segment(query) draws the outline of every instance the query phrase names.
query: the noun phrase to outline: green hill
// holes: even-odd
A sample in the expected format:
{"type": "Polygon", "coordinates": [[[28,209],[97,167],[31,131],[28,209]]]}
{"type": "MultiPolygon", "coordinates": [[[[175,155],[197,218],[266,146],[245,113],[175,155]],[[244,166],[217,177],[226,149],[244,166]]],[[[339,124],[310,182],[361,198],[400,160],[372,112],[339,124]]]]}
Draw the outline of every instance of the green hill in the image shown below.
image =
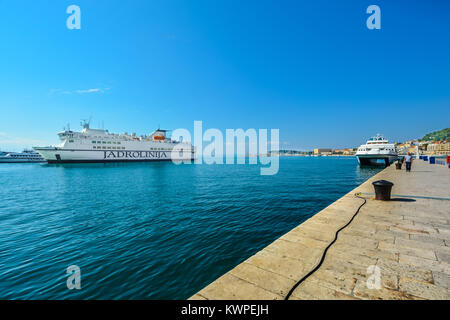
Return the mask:
{"type": "Polygon", "coordinates": [[[424,141],[429,141],[433,140],[437,141],[442,140],[450,140],[450,128],[446,128],[439,131],[433,132],[426,135],[421,139],[419,140],[424,141]]]}

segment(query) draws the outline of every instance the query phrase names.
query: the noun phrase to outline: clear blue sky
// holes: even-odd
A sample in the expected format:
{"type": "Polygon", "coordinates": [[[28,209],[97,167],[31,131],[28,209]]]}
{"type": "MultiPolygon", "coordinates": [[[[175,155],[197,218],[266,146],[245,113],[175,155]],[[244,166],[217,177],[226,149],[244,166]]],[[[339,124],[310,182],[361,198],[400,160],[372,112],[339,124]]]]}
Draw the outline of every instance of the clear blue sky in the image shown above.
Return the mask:
{"type": "Polygon", "coordinates": [[[97,127],[102,121],[111,132],[149,133],[159,125],[167,129],[184,128],[192,130],[193,120],[202,120],[205,128],[280,128],[281,148],[308,149],[316,147],[352,147],[363,143],[365,139],[379,132],[396,141],[411,139],[450,125],[450,1],[440,1],[340,1],[192,0],[128,1],[98,0],[44,1],[0,0],[0,150],[58,143],[56,134],[69,121],[72,129],[78,129],[80,119],[93,117],[92,124],[97,127]],[[67,30],[65,9],[72,4],[80,5],[82,14],[82,30],[67,30]],[[381,30],[367,30],[365,9],[373,3],[381,7],[381,30]]]}

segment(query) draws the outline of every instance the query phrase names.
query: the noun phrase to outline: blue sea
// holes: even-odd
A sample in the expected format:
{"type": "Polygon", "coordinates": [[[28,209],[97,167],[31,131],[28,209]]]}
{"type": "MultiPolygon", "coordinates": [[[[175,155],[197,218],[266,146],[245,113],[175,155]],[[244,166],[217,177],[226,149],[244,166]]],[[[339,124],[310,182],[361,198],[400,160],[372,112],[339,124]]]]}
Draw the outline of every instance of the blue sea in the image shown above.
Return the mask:
{"type": "Polygon", "coordinates": [[[170,162],[58,165],[30,164],[0,164],[0,299],[186,299],[223,274],[363,182],[381,169],[373,168],[360,168],[354,157],[281,157],[279,173],[273,176],[261,176],[259,165],[176,165],[170,162]],[[73,264],[81,269],[81,289],[68,290],[66,283],[68,276],[66,270],[73,264]]]}

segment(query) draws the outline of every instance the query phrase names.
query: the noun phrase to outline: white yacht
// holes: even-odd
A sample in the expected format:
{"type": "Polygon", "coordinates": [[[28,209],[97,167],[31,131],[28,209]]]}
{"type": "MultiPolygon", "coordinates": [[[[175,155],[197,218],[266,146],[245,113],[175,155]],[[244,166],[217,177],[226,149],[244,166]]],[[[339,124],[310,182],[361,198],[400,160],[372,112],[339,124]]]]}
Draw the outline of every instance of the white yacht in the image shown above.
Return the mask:
{"type": "Polygon", "coordinates": [[[372,165],[383,164],[387,166],[398,158],[396,147],[380,134],[377,134],[376,136],[370,139],[364,144],[359,147],[356,153],[356,156],[360,165],[372,165]]]}
{"type": "Polygon", "coordinates": [[[133,134],[124,133],[120,134],[109,133],[108,130],[98,129],[91,129],[88,122],[82,122],[82,132],[74,132],[69,129],[58,133],[61,142],[59,145],[47,147],[33,147],[48,163],[76,163],[109,162],[150,161],[177,160],[193,160],[195,157],[195,148],[189,143],[175,141],[166,137],[167,130],[163,130],[159,129],[148,135],[137,136],[133,134]]]}
{"type": "Polygon", "coordinates": [[[26,163],[45,162],[45,159],[44,159],[36,152],[32,150],[25,150],[21,153],[17,152],[0,152],[0,163],[26,163]]]}

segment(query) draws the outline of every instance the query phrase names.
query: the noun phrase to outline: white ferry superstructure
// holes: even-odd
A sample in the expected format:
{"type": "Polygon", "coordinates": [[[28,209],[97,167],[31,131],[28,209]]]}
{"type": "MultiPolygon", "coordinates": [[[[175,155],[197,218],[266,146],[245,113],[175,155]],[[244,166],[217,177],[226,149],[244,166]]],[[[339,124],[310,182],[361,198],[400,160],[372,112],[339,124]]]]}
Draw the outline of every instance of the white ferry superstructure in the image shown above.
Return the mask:
{"type": "Polygon", "coordinates": [[[374,165],[379,164],[379,160],[380,161],[387,166],[398,158],[398,154],[395,145],[391,143],[385,138],[379,134],[374,137],[368,140],[365,144],[360,146],[356,152],[356,156],[360,165],[374,165]]]}
{"type": "Polygon", "coordinates": [[[61,143],[60,145],[47,147],[33,147],[48,163],[81,163],[104,162],[158,161],[179,160],[195,160],[195,148],[190,143],[175,141],[166,137],[167,130],[158,129],[148,136],[143,136],[137,137],[135,133],[130,135],[126,133],[120,134],[109,133],[108,130],[98,129],[91,129],[88,122],[82,123],[83,128],[81,132],[74,132],[69,129],[58,133],[61,143]]]}

